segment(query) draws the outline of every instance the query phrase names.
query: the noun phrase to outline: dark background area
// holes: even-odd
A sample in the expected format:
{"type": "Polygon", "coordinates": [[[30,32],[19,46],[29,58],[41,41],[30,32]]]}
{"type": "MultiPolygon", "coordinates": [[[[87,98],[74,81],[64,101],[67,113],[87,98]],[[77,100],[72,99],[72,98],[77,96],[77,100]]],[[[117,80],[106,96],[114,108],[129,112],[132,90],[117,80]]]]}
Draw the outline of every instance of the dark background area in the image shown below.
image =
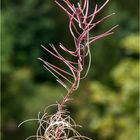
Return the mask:
{"type": "MultiPolygon", "coordinates": [[[[53,76],[43,68],[41,63],[37,59],[39,56],[44,57],[49,60],[53,58],[46,55],[45,51],[40,46],[42,43],[45,47],[50,43],[58,44],[60,42],[70,47],[73,45],[73,41],[69,33],[68,26],[68,19],[63,11],[55,4],[53,0],[2,0],[1,22],[2,42],[1,55],[1,64],[2,92],[1,101],[2,113],[1,117],[2,125],[2,140],[23,140],[29,136],[35,134],[37,127],[37,122],[30,122],[26,123],[19,128],[17,127],[19,123],[27,119],[33,118],[37,118],[38,112],[43,111],[47,105],[56,103],[56,101],[60,101],[61,98],[66,92],[55,80],[53,76]]],[[[78,130],[84,135],[97,140],[138,140],[138,130],[139,124],[138,117],[138,92],[139,84],[138,79],[139,55],[138,40],[139,42],[138,27],[138,0],[120,0],[114,1],[112,0],[99,15],[100,18],[110,13],[115,12],[116,14],[106,22],[101,23],[91,34],[96,34],[104,31],[116,24],[120,26],[115,30],[115,34],[95,42],[91,45],[92,63],[89,73],[86,79],[82,80],[79,88],[72,96],[73,100],[68,103],[67,107],[71,113],[72,118],[79,124],[84,126],[78,130]]],[[[96,1],[89,1],[95,6],[96,1]]],[[[101,4],[105,1],[101,0],[98,4],[101,4]]]]}

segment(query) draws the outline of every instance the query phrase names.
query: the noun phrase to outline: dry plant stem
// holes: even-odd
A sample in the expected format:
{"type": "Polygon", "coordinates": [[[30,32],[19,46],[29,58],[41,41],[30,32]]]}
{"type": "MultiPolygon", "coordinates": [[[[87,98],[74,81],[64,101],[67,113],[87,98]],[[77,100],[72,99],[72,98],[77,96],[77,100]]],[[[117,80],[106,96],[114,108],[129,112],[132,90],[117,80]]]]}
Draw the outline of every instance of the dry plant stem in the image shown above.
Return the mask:
{"type": "MultiPolygon", "coordinates": [[[[72,4],[69,0],[60,0],[55,0],[55,3],[66,13],[69,18],[69,29],[74,41],[75,45],[75,50],[69,50],[67,47],[63,46],[60,42],[59,46],[62,50],[70,55],[75,59],[76,57],[76,62],[68,60],[60,54],[56,47],[52,44],[49,44],[51,48],[53,51],[50,50],[42,45],[43,48],[50,54],[58,60],[62,62],[69,70],[65,70],[54,64],[49,63],[49,62],[39,58],[44,64],[43,66],[51,73],[56,77],[56,79],[63,87],[67,89],[67,93],[66,94],[58,105],[58,109],[56,117],[57,117],[57,121],[60,122],[62,118],[62,113],[64,104],[67,102],[69,97],[72,92],[78,88],[81,79],[85,78],[90,68],[91,63],[91,59],[90,44],[94,42],[95,41],[110,35],[114,33],[113,31],[118,25],[114,26],[107,31],[99,35],[94,36],[90,36],[90,31],[92,30],[99,24],[105,20],[111,17],[114,13],[104,17],[101,19],[97,21],[95,21],[95,17],[106,5],[109,1],[110,0],[106,0],[100,7],[96,4],[92,14],[89,14],[89,0],[78,0],[80,1],[76,5],[72,4]],[[85,70],[85,59],[87,59],[88,58],[88,66],[85,70]],[[73,79],[69,80],[67,76],[71,77],[73,79]],[[83,70],[87,71],[83,75],[83,70]],[[68,82],[69,84],[66,83],[68,82]]],[[[56,129],[56,140],[62,139],[61,138],[61,124],[58,124],[58,125],[56,129]]]]}
{"type": "Polygon", "coordinates": [[[109,1],[110,0],[105,0],[105,2],[100,7],[96,4],[94,8],[92,13],[90,14],[89,10],[90,0],[79,0],[79,2],[75,5],[70,2],[70,0],[55,0],[56,4],[66,13],[69,18],[69,26],[70,34],[72,35],[75,45],[75,50],[69,50],[68,47],[63,46],[60,42],[58,47],[73,58],[74,58],[72,61],[65,58],[53,44],[49,44],[50,49],[41,45],[44,50],[45,50],[56,59],[62,63],[64,66],[65,64],[65,69],[61,68],[61,67],[56,65],[41,58],[38,59],[43,62],[44,66],[56,79],[56,81],[60,83],[67,91],[66,95],[63,98],[61,102],[56,104],[57,108],[57,112],[55,114],[51,115],[47,115],[46,110],[44,112],[42,117],[40,117],[40,112],[38,115],[38,119],[30,119],[23,122],[20,125],[27,121],[36,120],[40,123],[35,136],[31,136],[26,139],[27,140],[31,138],[37,138],[37,140],[92,140],[84,136],[81,136],[75,129],[77,126],[72,118],[70,117],[69,112],[63,109],[66,102],[68,101],[69,97],[73,92],[75,90],[79,87],[80,80],[86,77],[90,68],[91,63],[91,59],[90,44],[94,42],[95,41],[110,35],[114,33],[113,31],[118,25],[114,26],[105,32],[99,35],[91,36],[90,35],[90,31],[92,30],[99,24],[105,20],[111,17],[114,13],[104,17],[101,19],[95,22],[95,18],[100,11],[104,8],[109,1]],[[87,65],[86,67],[85,65],[86,61],[84,60],[88,60],[87,65]],[[73,134],[72,136],[70,135],[73,134]]]}
{"type": "MultiPolygon", "coordinates": [[[[61,113],[63,109],[63,107],[65,103],[68,99],[70,95],[73,91],[78,81],[79,83],[80,79],[80,76],[81,64],[79,60],[80,60],[81,56],[79,53],[78,57],[79,55],[78,60],[78,67],[77,74],[75,80],[75,81],[72,85],[70,89],[69,89],[67,93],[64,97],[60,105],[58,105],[58,110],[59,116],[58,114],[58,119],[59,121],[61,117],[61,113]]],[[[57,140],[59,140],[60,135],[59,131],[60,133],[59,126],[60,128],[59,124],[57,130],[58,135],[56,136],[58,136],[57,140]]],[[[80,47],[80,44],[79,45],[80,47]]]]}

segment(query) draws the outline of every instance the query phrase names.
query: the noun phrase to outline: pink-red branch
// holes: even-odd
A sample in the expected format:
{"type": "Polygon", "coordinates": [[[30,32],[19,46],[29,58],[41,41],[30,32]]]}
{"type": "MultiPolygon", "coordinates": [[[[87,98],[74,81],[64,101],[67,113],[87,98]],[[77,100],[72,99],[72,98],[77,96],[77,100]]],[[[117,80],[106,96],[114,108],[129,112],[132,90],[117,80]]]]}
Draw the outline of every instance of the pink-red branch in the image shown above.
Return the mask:
{"type": "MultiPolygon", "coordinates": [[[[94,9],[92,13],[90,15],[89,8],[89,4],[90,6],[89,0],[79,0],[79,1],[76,6],[69,1],[71,0],[55,0],[55,3],[66,13],[69,18],[69,29],[74,41],[75,45],[75,50],[73,51],[69,50],[66,46],[65,48],[60,42],[59,46],[63,51],[67,53],[73,57],[75,61],[70,61],[66,59],[60,54],[54,45],[50,45],[53,50],[53,52],[51,51],[47,48],[43,46],[42,46],[47,52],[60,61],[69,68],[69,71],[68,71],[56,66],[55,65],[43,60],[40,58],[41,61],[45,64],[44,67],[54,75],[59,83],[63,86],[68,90],[67,94],[64,97],[62,101],[58,106],[58,111],[61,112],[64,104],[68,100],[69,96],[72,92],[78,88],[80,81],[80,79],[84,78],[87,74],[89,70],[91,62],[91,56],[90,47],[89,45],[95,41],[110,35],[114,33],[113,30],[119,25],[117,25],[113,27],[107,31],[99,35],[94,36],[90,36],[90,32],[99,24],[105,20],[111,17],[115,13],[108,15],[97,21],[95,21],[95,18],[100,11],[106,6],[109,1],[110,0],[106,0],[100,7],[96,4],[94,9]],[[85,75],[81,78],[82,71],[85,69],[85,59],[88,57],[89,60],[85,75]],[[64,80],[65,80],[71,84],[71,86],[67,85],[64,80]],[[70,81],[68,77],[72,77],[73,81],[70,81]],[[60,79],[62,78],[63,80],[60,79]]],[[[57,134],[58,140],[59,140],[60,135],[59,130],[59,125],[58,127],[58,136],[57,134]]]]}

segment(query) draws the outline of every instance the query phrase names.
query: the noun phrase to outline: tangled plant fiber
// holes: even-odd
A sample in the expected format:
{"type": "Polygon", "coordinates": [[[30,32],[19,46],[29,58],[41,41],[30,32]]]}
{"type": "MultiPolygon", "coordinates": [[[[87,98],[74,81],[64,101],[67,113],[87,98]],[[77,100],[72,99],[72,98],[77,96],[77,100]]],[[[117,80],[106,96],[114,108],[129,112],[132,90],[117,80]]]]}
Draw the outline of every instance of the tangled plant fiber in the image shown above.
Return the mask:
{"type": "Polygon", "coordinates": [[[91,62],[91,58],[90,45],[95,41],[105,37],[114,33],[113,31],[118,25],[112,27],[112,28],[101,34],[93,36],[90,35],[90,31],[92,31],[99,24],[113,15],[115,13],[108,15],[97,21],[94,18],[99,14],[109,1],[110,0],[106,0],[100,7],[96,4],[94,8],[92,13],[90,14],[89,6],[90,4],[90,0],[76,0],[77,4],[73,4],[70,0],[55,0],[55,3],[65,12],[69,19],[69,29],[72,36],[75,46],[73,50],[68,49],[68,46],[64,46],[60,42],[58,47],[51,44],[47,47],[41,45],[43,49],[53,57],[59,61],[59,64],[63,64],[65,67],[63,70],[61,66],[48,61],[41,58],[37,58],[42,61],[44,65],[43,66],[52,74],[53,74],[56,79],[67,91],[66,95],[63,98],[61,102],[57,104],[57,111],[54,115],[49,115],[45,112],[43,116],[38,115],[39,127],[36,136],[32,136],[27,139],[35,137],[39,140],[79,140],[90,139],[80,135],[74,128],[77,126],[67,111],[62,108],[68,100],[71,93],[79,87],[80,80],[86,77],[90,68],[91,62]],[[64,53],[71,57],[71,61],[65,58],[64,53]]]}
{"type": "Polygon", "coordinates": [[[42,117],[40,111],[38,114],[38,119],[32,119],[26,120],[19,125],[20,126],[24,123],[30,121],[38,121],[39,125],[38,129],[37,130],[36,135],[28,137],[26,140],[28,140],[32,138],[36,138],[38,140],[91,140],[91,139],[85,136],[83,136],[74,129],[77,127],[81,127],[80,125],[76,125],[75,121],[71,118],[68,111],[66,110],[61,110],[61,112],[59,111],[52,115],[48,115],[45,108],[45,110],[42,117]],[[58,128],[59,125],[59,130],[58,128]],[[59,135],[59,139],[58,137],[59,135]]]}

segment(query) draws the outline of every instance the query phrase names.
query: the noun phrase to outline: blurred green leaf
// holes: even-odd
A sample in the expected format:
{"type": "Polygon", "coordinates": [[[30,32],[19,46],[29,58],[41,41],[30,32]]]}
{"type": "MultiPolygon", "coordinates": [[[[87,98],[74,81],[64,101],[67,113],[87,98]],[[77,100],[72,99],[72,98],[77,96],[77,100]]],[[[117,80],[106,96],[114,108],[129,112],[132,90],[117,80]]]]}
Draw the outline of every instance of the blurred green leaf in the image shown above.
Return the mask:
{"type": "Polygon", "coordinates": [[[128,51],[130,53],[140,53],[139,46],[139,34],[132,34],[126,37],[121,40],[120,44],[122,48],[126,49],[126,51],[128,51]]]}

